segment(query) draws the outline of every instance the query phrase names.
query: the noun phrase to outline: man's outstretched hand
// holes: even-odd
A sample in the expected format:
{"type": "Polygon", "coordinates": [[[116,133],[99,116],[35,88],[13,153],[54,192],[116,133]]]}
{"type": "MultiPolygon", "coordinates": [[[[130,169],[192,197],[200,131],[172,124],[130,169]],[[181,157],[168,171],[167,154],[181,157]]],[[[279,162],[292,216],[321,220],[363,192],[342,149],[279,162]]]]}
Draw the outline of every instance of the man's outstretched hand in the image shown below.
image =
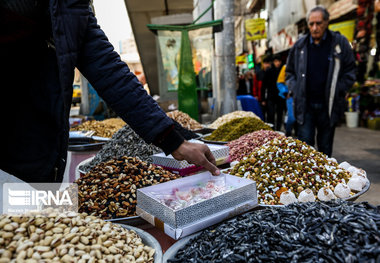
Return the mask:
{"type": "Polygon", "coordinates": [[[190,163],[203,167],[209,171],[214,175],[220,175],[220,172],[216,165],[215,159],[207,145],[195,143],[191,143],[185,140],[172,154],[175,159],[180,161],[185,160],[190,163]]]}

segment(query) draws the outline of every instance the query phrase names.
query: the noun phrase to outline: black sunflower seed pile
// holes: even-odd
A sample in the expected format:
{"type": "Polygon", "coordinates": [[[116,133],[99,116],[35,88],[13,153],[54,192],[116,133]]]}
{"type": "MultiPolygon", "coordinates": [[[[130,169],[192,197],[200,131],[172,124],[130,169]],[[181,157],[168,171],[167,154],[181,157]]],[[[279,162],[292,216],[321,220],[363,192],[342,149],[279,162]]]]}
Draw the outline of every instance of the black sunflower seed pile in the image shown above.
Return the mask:
{"type": "Polygon", "coordinates": [[[247,213],[213,227],[207,229],[177,252],[176,257],[167,262],[375,262],[380,262],[380,206],[376,207],[366,203],[356,203],[341,201],[331,201],[329,202],[297,203],[285,207],[268,209],[247,213]]]}
{"type": "Polygon", "coordinates": [[[109,160],[121,158],[123,156],[133,157],[137,157],[144,161],[152,163],[151,155],[157,153],[162,152],[161,149],[151,144],[147,144],[144,140],[131,129],[129,125],[126,125],[118,131],[113,135],[111,140],[106,143],[102,148],[95,156],[93,160],[89,163],[80,167],[80,169],[86,172],[90,171],[94,167],[103,162],[109,161],[109,160]]]}

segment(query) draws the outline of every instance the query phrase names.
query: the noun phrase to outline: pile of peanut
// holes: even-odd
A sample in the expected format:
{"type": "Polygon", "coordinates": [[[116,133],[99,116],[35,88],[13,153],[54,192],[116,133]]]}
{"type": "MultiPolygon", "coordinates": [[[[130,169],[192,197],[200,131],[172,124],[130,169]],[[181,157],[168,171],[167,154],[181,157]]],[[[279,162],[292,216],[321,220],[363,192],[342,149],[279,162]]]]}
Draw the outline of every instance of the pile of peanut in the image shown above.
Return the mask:
{"type": "Polygon", "coordinates": [[[118,118],[110,118],[112,119],[108,119],[101,121],[94,121],[96,120],[87,121],[77,126],[70,129],[72,131],[95,131],[94,136],[96,136],[110,138],[120,129],[126,124],[122,119],[118,118]]]}

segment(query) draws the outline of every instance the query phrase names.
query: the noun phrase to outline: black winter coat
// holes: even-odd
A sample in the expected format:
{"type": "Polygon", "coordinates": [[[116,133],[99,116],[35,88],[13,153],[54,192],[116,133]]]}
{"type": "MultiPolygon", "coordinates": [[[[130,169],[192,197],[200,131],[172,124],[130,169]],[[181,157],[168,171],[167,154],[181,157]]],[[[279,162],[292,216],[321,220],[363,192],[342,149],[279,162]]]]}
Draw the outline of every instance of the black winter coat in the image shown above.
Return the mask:
{"type": "MultiPolygon", "coordinates": [[[[338,32],[328,31],[332,36],[331,54],[333,59],[330,61],[326,87],[320,92],[325,92],[326,103],[330,118],[330,125],[333,126],[339,121],[345,109],[345,96],[348,89],[351,88],[355,81],[355,60],[352,48],[346,38],[338,32]]],[[[307,57],[307,40],[309,42],[310,34],[299,39],[291,49],[288,56],[286,70],[286,82],[290,91],[292,92],[294,101],[293,103],[294,109],[294,114],[298,123],[304,124],[304,116],[306,109],[306,87],[307,57]]]]}
{"type": "MultiPolygon", "coordinates": [[[[31,173],[23,163],[15,164],[0,161],[0,168],[14,175],[18,171],[24,175],[22,179],[33,182],[40,181],[62,181],[63,172],[66,164],[69,128],[69,118],[73,88],[74,70],[76,66],[111,108],[125,121],[148,143],[156,142],[161,147],[165,138],[164,134],[169,136],[172,143],[168,148],[162,147],[166,153],[170,153],[183,142],[183,138],[172,130],[174,123],[143,88],[141,84],[115,51],[97,22],[87,0],[49,0],[49,11],[51,19],[51,29],[55,49],[51,48],[47,51],[52,59],[47,63],[46,68],[52,69],[53,74],[45,76],[43,81],[46,82],[47,90],[44,90],[44,94],[38,94],[39,87],[32,87],[36,96],[47,96],[51,105],[48,114],[52,119],[56,128],[49,130],[50,141],[45,140],[33,141],[33,145],[37,145],[38,151],[48,151],[50,156],[39,160],[39,167],[46,167],[46,170],[58,170],[52,178],[39,178],[39,174],[31,173]]],[[[39,130],[44,132],[41,123],[33,123],[37,128],[30,127],[26,134],[31,131],[39,130]]],[[[22,149],[24,145],[17,145],[17,141],[4,143],[13,143],[17,147],[9,147],[6,149],[22,149]]],[[[22,154],[17,152],[2,152],[2,154],[16,156],[22,154]]],[[[28,115],[28,108],[20,109],[28,115]]],[[[27,152],[33,152],[32,148],[27,152]]],[[[16,158],[10,157],[12,161],[16,158]]],[[[40,99],[40,103],[45,103],[40,99]]]]}

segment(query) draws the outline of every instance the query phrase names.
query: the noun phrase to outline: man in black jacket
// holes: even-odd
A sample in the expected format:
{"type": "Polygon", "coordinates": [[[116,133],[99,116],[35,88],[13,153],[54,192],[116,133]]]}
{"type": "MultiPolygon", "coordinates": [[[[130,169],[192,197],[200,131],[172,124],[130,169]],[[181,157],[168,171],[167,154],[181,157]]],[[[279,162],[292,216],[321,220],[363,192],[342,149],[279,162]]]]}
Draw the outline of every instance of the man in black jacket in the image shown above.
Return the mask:
{"type": "Polygon", "coordinates": [[[177,159],[203,166],[214,174],[219,174],[214,158],[207,146],[188,142],[174,130],[174,123],[145,91],[141,84],[115,51],[97,22],[87,0],[17,0],[0,0],[0,65],[2,69],[2,89],[0,99],[0,109],[3,117],[0,132],[0,169],[28,182],[61,182],[65,168],[68,143],[69,125],[68,121],[72,96],[72,87],[75,66],[79,69],[109,106],[147,142],[152,143],[162,148],[166,154],[171,154],[177,159]]]}
{"type": "Polygon", "coordinates": [[[346,38],[337,32],[333,32],[327,29],[329,22],[329,14],[325,8],[321,6],[316,6],[307,13],[307,21],[310,33],[298,40],[292,48],[289,53],[286,70],[286,81],[290,91],[294,99],[294,114],[298,123],[298,138],[313,146],[315,143],[315,135],[317,129],[317,140],[318,150],[331,157],[335,127],[345,109],[345,96],[346,92],[353,84],[355,80],[355,61],[352,49],[346,38]]]}

